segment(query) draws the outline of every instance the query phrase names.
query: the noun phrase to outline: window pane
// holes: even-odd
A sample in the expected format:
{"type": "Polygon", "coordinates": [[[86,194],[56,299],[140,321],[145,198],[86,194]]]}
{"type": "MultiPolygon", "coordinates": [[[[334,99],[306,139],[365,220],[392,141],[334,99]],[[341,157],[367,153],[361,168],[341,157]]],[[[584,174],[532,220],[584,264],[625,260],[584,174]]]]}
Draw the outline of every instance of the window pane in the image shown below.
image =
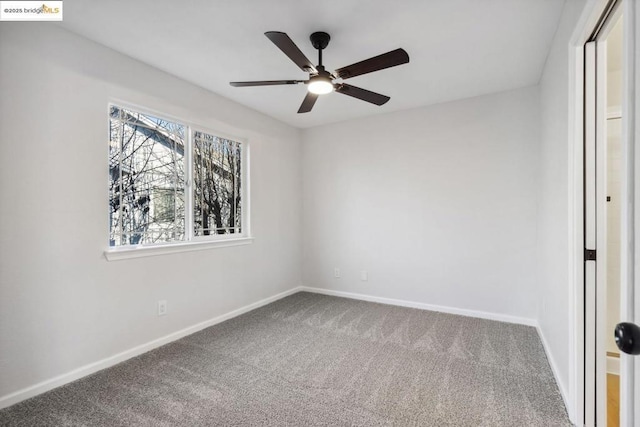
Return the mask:
{"type": "Polygon", "coordinates": [[[167,242],[184,240],[184,223],[185,213],[184,190],[184,126],[155,117],[112,106],[110,112],[110,149],[109,153],[110,183],[110,246],[167,242]]]}
{"type": "Polygon", "coordinates": [[[200,132],[193,133],[194,170],[194,236],[241,233],[241,171],[242,147],[241,143],[200,132]]]}

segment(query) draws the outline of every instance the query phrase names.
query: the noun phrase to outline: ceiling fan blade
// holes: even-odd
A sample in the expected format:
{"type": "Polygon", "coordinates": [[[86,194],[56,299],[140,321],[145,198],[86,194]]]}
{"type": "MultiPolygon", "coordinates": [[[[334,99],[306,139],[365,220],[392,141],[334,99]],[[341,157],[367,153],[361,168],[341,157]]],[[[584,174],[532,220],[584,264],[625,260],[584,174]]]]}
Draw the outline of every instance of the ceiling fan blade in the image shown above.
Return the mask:
{"type": "Polygon", "coordinates": [[[299,67],[304,71],[316,73],[317,71],[313,63],[306,57],[289,37],[286,33],[273,31],[264,33],[268,38],[299,67]]]}
{"type": "Polygon", "coordinates": [[[230,82],[230,85],[236,87],[264,86],[277,85],[291,85],[295,84],[304,83],[304,80],[274,80],[270,81],[254,81],[234,82],[230,82]]]}
{"type": "Polygon", "coordinates": [[[390,100],[390,97],[373,92],[357,87],[347,84],[341,84],[335,85],[335,90],[336,92],[350,96],[379,106],[384,104],[390,100]]]}
{"type": "Polygon", "coordinates": [[[298,111],[298,113],[306,113],[311,111],[319,95],[308,92],[304,99],[298,111]]]}
{"type": "Polygon", "coordinates": [[[336,70],[335,71],[336,76],[343,79],[351,78],[360,75],[400,65],[409,62],[409,57],[406,51],[400,48],[368,59],[336,70]]]}

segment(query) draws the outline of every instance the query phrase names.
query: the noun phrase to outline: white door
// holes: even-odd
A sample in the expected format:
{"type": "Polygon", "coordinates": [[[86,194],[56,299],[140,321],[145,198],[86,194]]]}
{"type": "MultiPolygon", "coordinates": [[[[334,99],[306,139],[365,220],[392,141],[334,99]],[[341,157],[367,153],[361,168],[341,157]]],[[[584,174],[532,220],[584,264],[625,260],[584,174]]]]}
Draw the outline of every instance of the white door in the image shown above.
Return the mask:
{"type": "MultiPolygon", "coordinates": [[[[602,315],[606,310],[606,104],[606,40],[597,39],[586,43],[584,49],[584,224],[584,352],[584,422],[586,426],[606,426],[606,340],[614,331],[608,329],[602,315]]],[[[617,341],[621,351],[620,378],[620,425],[640,427],[640,148],[636,143],[640,138],[640,132],[636,123],[640,122],[640,67],[640,47],[640,8],[635,0],[619,0],[623,6],[624,24],[622,135],[623,164],[622,169],[621,273],[620,294],[621,322],[616,329],[617,341]]]]}
{"type": "Polygon", "coordinates": [[[616,343],[621,351],[620,370],[620,425],[640,427],[640,257],[640,147],[636,146],[640,138],[637,125],[640,103],[639,94],[634,88],[638,88],[639,79],[637,75],[629,73],[625,78],[625,85],[629,88],[624,94],[628,99],[623,100],[622,121],[622,149],[627,157],[624,161],[623,170],[627,179],[623,181],[622,193],[627,205],[623,212],[621,225],[623,241],[621,256],[621,303],[620,307],[621,321],[616,328],[616,343]]]}
{"type": "Polygon", "coordinates": [[[606,64],[604,60],[606,45],[596,41],[585,43],[584,51],[585,67],[584,84],[584,243],[584,247],[585,345],[585,426],[606,425],[606,326],[602,314],[606,308],[606,210],[602,208],[606,198],[606,183],[603,179],[606,175],[606,144],[605,135],[606,118],[604,112],[606,93],[606,64]]]}
{"type": "MultiPolygon", "coordinates": [[[[621,222],[623,241],[623,249],[621,253],[622,270],[621,283],[621,316],[623,321],[627,322],[626,337],[621,337],[620,341],[628,343],[627,339],[632,339],[636,346],[630,353],[640,353],[640,318],[640,242],[640,148],[638,144],[640,137],[640,71],[638,62],[640,58],[638,51],[640,47],[640,9],[636,0],[622,0],[624,25],[623,58],[622,142],[625,158],[623,162],[623,173],[626,177],[622,184],[623,200],[626,204],[621,222]],[[635,324],[635,332],[628,327],[635,324]]],[[[620,416],[621,426],[631,426],[640,427],[640,355],[626,354],[621,347],[620,386],[620,416]]]]}

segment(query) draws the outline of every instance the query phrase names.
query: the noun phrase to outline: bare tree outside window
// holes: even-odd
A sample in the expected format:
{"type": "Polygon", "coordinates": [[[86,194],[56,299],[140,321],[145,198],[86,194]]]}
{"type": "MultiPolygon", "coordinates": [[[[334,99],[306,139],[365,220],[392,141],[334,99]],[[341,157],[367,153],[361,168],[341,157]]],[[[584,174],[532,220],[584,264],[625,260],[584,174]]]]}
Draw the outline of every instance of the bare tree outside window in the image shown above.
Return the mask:
{"type": "Polygon", "coordinates": [[[231,234],[240,232],[241,224],[241,147],[240,143],[200,132],[194,132],[194,234],[198,236],[216,234],[231,234]]]}
{"type": "Polygon", "coordinates": [[[151,116],[112,106],[110,113],[110,142],[109,161],[110,183],[110,246],[116,246],[167,242],[184,240],[185,180],[184,153],[185,149],[184,138],[185,130],[184,126],[151,116]]]}

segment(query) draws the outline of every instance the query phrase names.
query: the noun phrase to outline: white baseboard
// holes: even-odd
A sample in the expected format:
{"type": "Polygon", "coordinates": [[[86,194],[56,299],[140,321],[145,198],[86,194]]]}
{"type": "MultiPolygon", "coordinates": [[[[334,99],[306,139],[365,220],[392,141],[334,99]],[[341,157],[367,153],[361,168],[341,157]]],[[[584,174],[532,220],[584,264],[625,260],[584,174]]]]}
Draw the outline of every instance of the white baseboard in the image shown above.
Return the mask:
{"type": "Polygon", "coordinates": [[[536,325],[536,328],[544,349],[550,366],[555,379],[556,384],[557,384],[566,409],[570,420],[575,426],[576,420],[574,419],[574,415],[570,409],[573,407],[569,405],[569,395],[564,385],[561,380],[558,368],[554,358],[551,352],[547,341],[539,325],[536,325]]]}
{"type": "Polygon", "coordinates": [[[224,314],[191,326],[154,340],[92,363],[88,364],[66,373],[22,389],[4,396],[0,397],[0,409],[4,408],[81,378],[107,368],[176,340],[250,311],[285,297],[301,291],[302,287],[297,287],[245,306],[224,314]]]}
{"type": "Polygon", "coordinates": [[[472,317],[530,326],[537,326],[537,320],[521,317],[480,311],[416,302],[406,300],[394,299],[363,294],[339,291],[313,287],[303,286],[298,290],[327,295],[342,297],[391,305],[414,308],[472,317]]]}
{"type": "Polygon", "coordinates": [[[620,359],[619,357],[615,357],[607,356],[606,365],[607,373],[609,374],[620,375],[620,359]]]}

